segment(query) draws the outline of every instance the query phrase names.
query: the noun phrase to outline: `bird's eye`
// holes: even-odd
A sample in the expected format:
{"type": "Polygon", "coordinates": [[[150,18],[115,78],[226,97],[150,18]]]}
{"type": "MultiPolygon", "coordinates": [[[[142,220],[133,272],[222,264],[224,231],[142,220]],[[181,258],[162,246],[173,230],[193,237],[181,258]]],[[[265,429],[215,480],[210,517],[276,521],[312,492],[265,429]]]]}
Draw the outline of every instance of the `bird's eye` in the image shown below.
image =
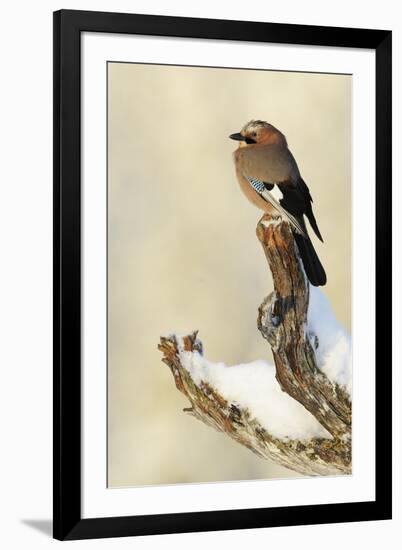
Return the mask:
{"type": "Polygon", "coordinates": [[[257,135],[258,134],[254,131],[252,134],[252,138],[253,136],[255,138],[257,135]]]}
{"type": "Polygon", "coordinates": [[[256,143],[255,139],[249,137],[248,136],[245,140],[247,144],[254,144],[256,143]]]}

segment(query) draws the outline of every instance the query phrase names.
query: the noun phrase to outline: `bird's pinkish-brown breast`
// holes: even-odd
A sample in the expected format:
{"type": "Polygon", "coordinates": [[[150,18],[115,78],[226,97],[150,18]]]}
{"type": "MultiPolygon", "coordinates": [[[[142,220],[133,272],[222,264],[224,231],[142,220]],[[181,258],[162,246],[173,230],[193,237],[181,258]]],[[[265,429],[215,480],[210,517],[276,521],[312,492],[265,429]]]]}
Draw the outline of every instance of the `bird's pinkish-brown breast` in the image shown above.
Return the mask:
{"type": "Polygon", "coordinates": [[[235,151],[233,155],[236,169],[236,175],[241,189],[244,194],[249,201],[258,208],[263,211],[272,215],[275,211],[271,204],[264,200],[252,187],[249,182],[244,176],[242,172],[241,165],[242,164],[241,159],[242,151],[246,150],[240,148],[235,151]]]}

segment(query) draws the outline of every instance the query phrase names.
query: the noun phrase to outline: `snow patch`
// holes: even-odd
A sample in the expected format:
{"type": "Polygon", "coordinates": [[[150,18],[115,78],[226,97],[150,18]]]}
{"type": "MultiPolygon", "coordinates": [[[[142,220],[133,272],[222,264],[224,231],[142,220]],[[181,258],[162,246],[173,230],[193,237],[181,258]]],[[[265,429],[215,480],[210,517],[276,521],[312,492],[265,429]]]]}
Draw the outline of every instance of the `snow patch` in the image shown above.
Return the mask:
{"type": "MultiPolygon", "coordinates": [[[[197,351],[189,352],[184,350],[182,336],[175,333],[178,353],[182,365],[190,374],[194,382],[200,387],[203,382],[208,384],[230,403],[242,409],[247,409],[252,416],[273,436],[283,440],[295,439],[304,440],[316,437],[323,438],[332,438],[328,431],[298,402],[282,391],[275,377],[275,367],[264,360],[259,360],[246,364],[228,366],[223,363],[212,363],[197,351]]],[[[318,367],[332,381],[342,386],[351,394],[352,386],[352,360],[350,336],[338,322],[326,297],[319,289],[310,285],[310,298],[307,319],[306,334],[318,337],[318,347],[315,351],[318,367]]]]}
{"type": "Polygon", "coordinates": [[[270,220],[264,219],[263,219],[260,221],[261,225],[262,225],[267,228],[271,226],[274,227],[275,227],[281,224],[283,220],[282,219],[280,216],[271,216],[270,220]]]}
{"type": "Polygon", "coordinates": [[[317,365],[324,374],[333,382],[337,383],[342,386],[351,394],[352,390],[352,350],[351,337],[339,323],[336,318],[328,300],[321,290],[310,285],[310,298],[307,319],[307,332],[313,332],[318,338],[318,347],[315,351],[317,361],[317,365]]]}
{"type": "Polygon", "coordinates": [[[275,367],[262,359],[251,363],[232,366],[228,366],[223,363],[212,363],[197,352],[185,352],[181,346],[179,352],[180,361],[183,366],[190,374],[194,382],[200,386],[202,382],[207,383],[229,402],[243,409],[248,409],[251,417],[256,419],[271,435],[283,440],[293,439],[306,440],[314,437],[327,438],[332,438],[328,431],[299,403],[282,391],[275,377],[275,367]]]}

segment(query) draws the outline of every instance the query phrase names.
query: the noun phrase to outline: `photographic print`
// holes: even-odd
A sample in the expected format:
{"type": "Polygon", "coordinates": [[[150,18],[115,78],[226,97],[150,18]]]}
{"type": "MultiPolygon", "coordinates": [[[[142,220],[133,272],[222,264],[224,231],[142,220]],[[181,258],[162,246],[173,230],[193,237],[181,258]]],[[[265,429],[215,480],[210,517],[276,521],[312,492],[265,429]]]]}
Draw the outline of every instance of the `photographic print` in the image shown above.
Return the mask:
{"type": "Polygon", "coordinates": [[[391,66],[392,32],[383,30],[63,10],[54,13],[54,439],[54,538],[64,540],[380,520],[392,517],[391,266],[391,66]]]}
{"type": "Polygon", "coordinates": [[[111,62],[107,63],[107,195],[108,359],[107,370],[108,488],[299,477],[347,475],[352,474],[351,253],[351,75],[111,62]]]}

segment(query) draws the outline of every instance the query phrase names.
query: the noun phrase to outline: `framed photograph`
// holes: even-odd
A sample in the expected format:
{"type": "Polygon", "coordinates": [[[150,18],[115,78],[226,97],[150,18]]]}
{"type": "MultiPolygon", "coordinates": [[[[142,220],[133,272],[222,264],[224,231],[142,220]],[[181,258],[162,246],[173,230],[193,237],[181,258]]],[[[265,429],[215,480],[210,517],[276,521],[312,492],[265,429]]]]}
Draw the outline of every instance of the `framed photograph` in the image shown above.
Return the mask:
{"type": "Polygon", "coordinates": [[[60,540],[389,519],[391,514],[391,31],[61,10],[54,14],[54,537],[60,540]]]}

